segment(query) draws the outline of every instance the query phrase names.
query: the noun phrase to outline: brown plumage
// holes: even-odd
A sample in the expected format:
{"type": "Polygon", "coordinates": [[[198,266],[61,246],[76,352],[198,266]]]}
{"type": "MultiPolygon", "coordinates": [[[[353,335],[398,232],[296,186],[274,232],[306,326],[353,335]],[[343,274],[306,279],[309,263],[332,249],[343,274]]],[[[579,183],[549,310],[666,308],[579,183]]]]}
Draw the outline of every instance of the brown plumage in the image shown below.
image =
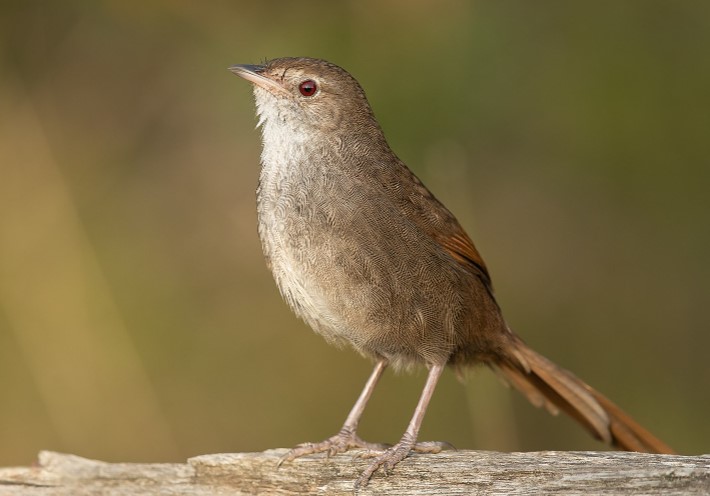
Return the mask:
{"type": "Polygon", "coordinates": [[[317,332],[337,345],[348,345],[378,363],[340,432],[324,442],[295,447],[284,460],[316,452],[338,453],[354,447],[377,448],[356,436],[357,422],[385,366],[405,367],[420,364],[429,367],[429,376],[413,418],[400,442],[377,457],[356,483],[356,488],[365,484],[379,467],[392,468],[412,450],[435,451],[440,447],[415,442],[428,403],[444,365],[460,368],[482,363],[499,372],[536,406],[543,406],[553,413],[563,410],[601,440],[627,450],[672,453],[671,449],[637,424],[610,401],[571,374],[530,349],[508,327],[495,300],[490,277],[484,261],[467,234],[453,216],[390,149],[359,84],[348,72],[326,61],[306,58],[273,59],[262,66],[234,66],[233,72],[253,83],[263,143],[257,202],[259,232],[265,257],[285,301],[317,332]]]}

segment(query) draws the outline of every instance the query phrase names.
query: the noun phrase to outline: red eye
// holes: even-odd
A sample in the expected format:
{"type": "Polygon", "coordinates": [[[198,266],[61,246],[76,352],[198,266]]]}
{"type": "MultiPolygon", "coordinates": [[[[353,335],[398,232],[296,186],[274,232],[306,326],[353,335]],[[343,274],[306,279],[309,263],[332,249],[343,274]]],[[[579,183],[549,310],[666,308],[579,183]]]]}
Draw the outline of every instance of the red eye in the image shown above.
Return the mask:
{"type": "Polygon", "coordinates": [[[311,80],[307,80],[300,83],[299,88],[300,93],[304,96],[308,97],[312,96],[316,93],[317,89],[317,85],[315,81],[311,80]]]}

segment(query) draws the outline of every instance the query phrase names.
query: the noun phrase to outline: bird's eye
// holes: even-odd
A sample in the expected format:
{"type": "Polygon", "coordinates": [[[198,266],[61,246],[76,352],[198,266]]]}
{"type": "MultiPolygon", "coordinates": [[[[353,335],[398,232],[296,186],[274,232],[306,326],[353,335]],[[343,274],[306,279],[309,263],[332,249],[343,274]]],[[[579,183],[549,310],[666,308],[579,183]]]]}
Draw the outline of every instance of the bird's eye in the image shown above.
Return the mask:
{"type": "Polygon", "coordinates": [[[316,92],[318,87],[315,81],[309,79],[304,81],[300,83],[299,88],[300,93],[304,96],[308,97],[313,96],[316,92]]]}

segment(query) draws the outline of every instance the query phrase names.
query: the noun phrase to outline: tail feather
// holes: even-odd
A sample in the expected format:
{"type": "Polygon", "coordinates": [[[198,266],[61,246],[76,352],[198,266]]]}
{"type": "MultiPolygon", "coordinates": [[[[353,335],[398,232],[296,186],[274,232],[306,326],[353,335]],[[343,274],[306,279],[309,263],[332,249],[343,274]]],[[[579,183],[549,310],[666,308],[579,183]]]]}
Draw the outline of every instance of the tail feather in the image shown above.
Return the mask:
{"type": "Polygon", "coordinates": [[[625,450],[642,452],[672,454],[676,453],[672,448],[662,441],[657,438],[646,429],[640,425],[616,405],[600,393],[588,386],[586,386],[590,392],[595,398],[610,415],[611,422],[609,427],[615,444],[625,450]]]}
{"type": "Polygon", "coordinates": [[[497,364],[497,368],[508,382],[526,396],[533,405],[546,408],[551,414],[557,414],[560,409],[568,414],[591,432],[594,437],[624,450],[633,451],[671,454],[676,452],[641,426],[612,402],[568,371],[559,367],[533,350],[516,338],[513,351],[507,360],[497,364]]]}

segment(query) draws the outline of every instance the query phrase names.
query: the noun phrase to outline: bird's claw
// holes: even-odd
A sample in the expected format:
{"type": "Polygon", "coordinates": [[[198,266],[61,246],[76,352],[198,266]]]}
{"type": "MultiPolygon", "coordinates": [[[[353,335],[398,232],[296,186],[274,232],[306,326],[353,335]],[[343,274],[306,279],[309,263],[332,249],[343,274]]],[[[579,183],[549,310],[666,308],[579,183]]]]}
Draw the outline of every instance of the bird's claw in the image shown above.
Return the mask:
{"type": "Polygon", "coordinates": [[[279,459],[277,466],[279,467],[285,462],[289,462],[299,457],[317,453],[325,452],[328,458],[337,454],[345,452],[351,449],[364,449],[370,451],[382,451],[388,448],[389,445],[375,443],[371,443],[364,441],[352,431],[344,429],[337,434],[319,443],[304,443],[296,446],[279,459]]]}
{"type": "Polygon", "coordinates": [[[410,452],[414,450],[415,444],[410,442],[404,442],[400,441],[399,443],[380,454],[376,458],[361,475],[354,484],[354,491],[356,494],[358,490],[366,486],[375,472],[381,468],[386,475],[390,473],[398,463],[408,456],[410,452]]]}

